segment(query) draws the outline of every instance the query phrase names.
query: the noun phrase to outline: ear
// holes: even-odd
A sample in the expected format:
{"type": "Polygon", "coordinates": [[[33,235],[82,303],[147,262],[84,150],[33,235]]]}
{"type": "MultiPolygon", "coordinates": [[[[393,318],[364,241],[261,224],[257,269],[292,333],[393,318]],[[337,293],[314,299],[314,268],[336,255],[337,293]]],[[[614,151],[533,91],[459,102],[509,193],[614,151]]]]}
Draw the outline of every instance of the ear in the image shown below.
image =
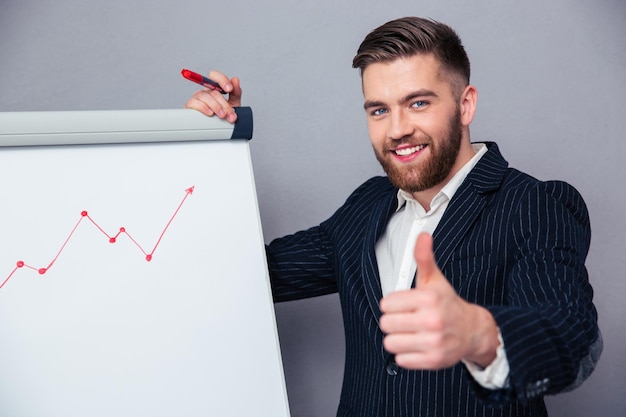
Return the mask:
{"type": "Polygon", "coordinates": [[[461,122],[463,126],[469,126],[473,120],[476,110],[477,101],[477,97],[478,93],[476,87],[470,84],[464,90],[460,97],[459,102],[460,109],[461,113],[461,122]]]}

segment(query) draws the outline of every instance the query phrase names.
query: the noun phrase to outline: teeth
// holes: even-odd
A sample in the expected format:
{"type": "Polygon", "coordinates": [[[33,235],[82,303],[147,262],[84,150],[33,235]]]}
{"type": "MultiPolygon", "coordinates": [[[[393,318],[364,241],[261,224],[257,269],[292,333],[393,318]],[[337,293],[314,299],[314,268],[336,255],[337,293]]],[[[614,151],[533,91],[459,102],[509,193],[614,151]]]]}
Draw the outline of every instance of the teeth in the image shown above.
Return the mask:
{"type": "Polygon", "coordinates": [[[395,153],[400,156],[406,156],[416,152],[426,147],[426,145],[419,145],[414,147],[406,148],[395,150],[395,153]]]}

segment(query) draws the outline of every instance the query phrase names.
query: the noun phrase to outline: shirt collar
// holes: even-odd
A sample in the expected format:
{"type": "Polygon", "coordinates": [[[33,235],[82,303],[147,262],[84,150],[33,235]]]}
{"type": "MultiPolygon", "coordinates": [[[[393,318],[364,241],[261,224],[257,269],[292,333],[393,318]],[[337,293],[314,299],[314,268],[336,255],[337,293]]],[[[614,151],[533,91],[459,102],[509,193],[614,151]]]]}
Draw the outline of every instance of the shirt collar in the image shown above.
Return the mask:
{"type": "MultiPolygon", "coordinates": [[[[473,143],[472,146],[475,152],[475,154],[448,182],[433,199],[431,203],[431,207],[437,207],[442,201],[450,200],[470,172],[480,159],[487,151],[487,146],[483,143],[473,143]]],[[[402,210],[407,201],[415,201],[411,194],[405,191],[400,189],[397,194],[398,205],[396,211],[402,210]]]]}

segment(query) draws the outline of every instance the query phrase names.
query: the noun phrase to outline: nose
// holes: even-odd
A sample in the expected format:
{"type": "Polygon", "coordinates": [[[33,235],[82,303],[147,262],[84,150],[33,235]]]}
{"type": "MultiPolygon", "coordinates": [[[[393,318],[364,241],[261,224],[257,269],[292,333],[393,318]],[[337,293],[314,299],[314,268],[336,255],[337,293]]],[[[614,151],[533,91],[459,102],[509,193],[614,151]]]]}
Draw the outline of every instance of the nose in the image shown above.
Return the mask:
{"type": "Polygon", "coordinates": [[[390,139],[395,140],[401,140],[407,137],[410,137],[414,132],[414,126],[410,122],[409,116],[402,111],[390,112],[388,130],[387,135],[390,139]]]}

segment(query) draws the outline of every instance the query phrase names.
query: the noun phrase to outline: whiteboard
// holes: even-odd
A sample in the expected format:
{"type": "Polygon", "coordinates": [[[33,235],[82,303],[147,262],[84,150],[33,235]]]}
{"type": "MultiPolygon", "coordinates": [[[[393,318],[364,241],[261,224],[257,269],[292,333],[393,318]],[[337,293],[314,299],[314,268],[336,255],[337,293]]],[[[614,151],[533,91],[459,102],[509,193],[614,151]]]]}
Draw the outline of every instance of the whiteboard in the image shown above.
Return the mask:
{"type": "Polygon", "coordinates": [[[89,144],[91,133],[85,133],[77,145],[0,147],[0,188],[3,198],[0,226],[0,411],[2,417],[169,416],[289,416],[289,412],[250,157],[248,140],[204,140],[176,141],[177,132],[173,129],[171,142],[89,144]]]}

